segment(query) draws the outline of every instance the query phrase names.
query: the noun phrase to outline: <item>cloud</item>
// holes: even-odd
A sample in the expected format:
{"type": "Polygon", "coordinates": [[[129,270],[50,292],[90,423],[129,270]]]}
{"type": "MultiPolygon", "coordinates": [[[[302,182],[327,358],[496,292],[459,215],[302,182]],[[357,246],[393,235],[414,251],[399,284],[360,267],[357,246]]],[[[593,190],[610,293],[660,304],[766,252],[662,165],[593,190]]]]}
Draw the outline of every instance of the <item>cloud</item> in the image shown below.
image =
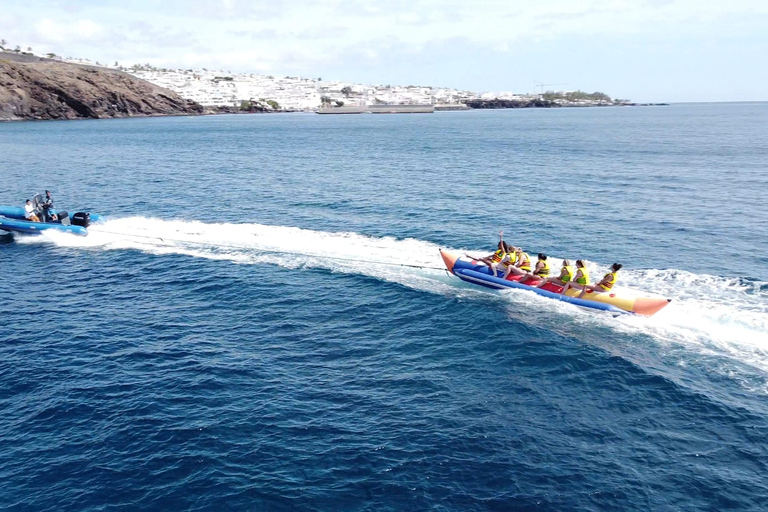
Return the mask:
{"type": "Polygon", "coordinates": [[[294,36],[300,39],[311,40],[328,39],[333,39],[338,38],[344,35],[348,32],[348,28],[343,26],[324,26],[320,27],[312,27],[303,31],[297,31],[294,36]]]}
{"type": "Polygon", "coordinates": [[[123,27],[118,28],[116,37],[118,37],[133,45],[145,45],[163,49],[184,48],[188,49],[199,44],[198,40],[194,32],[185,29],[181,29],[165,26],[156,26],[144,21],[134,21],[123,27]]]}
{"type": "Polygon", "coordinates": [[[35,26],[35,32],[40,41],[47,43],[61,43],[74,41],[83,42],[92,42],[102,40],[107,34],[107,30],[101,25],[89,19],[82,19],[78,20],[73,23],[63,23],[47,18],[43,18],[35,26]]]}
{"type": "Polygon", "coordinates": [[[247,38],[253,40],[270,40],[277,39],[283,36],[274,29],[261,29],[257,30],[231,30],[227,32],[234,37],[242,37],[247,38]]]}
{"type": "MultiPolygon", "coordinates": [[[[45,8],[20,2],[4,7],[0,20],[0,33],[10,44],[101,61],[148,62],[165,67],[198,66],[285,75],[330,76],[332,70],[352,80],[363,73],[394,82],[410,73],[424,83],[432,78],[457,76],[453,84],[473,79],[474,88],[482,80],[495,81],[487,87],[502,88],[512,73],[529,73],[519,83],[531,84],[534,79],[557,82],[574,80],[561,77],[578,73],[576,67],[563,71],[565,54],[572,60],[588,54],[594,62],[609,52],[617,59],[634,59],[637,67],[653,68],[654,63],[665,58],[687,59],[690,52],[700,52],[716,43],[719,55],[746,50],[752,56],[768,45],[768,3],[763,0],[730,0],[723,2],[692,0],[526,0],[485,0],[476,3],[463,0],[389,0],[383,3],[370,0],[293,0],[281,4],[260,0],[135,0],[130,3],[108,0],[95,3],[64,1],[47,2],[45,8]],[[539,55],[536,60],[525,60],[526,52],[539,55]],[[457,70],[457,52],[461,54],[462,68],[457,70]],[[506,62],[504,70],[497,63],[506,62]]],[[[607,81],[615,78],[608,69],[594,68],[591,76],[607,81]]],[[[742,63],[745,77],[750,74],[756,60],[742,63]]]]}

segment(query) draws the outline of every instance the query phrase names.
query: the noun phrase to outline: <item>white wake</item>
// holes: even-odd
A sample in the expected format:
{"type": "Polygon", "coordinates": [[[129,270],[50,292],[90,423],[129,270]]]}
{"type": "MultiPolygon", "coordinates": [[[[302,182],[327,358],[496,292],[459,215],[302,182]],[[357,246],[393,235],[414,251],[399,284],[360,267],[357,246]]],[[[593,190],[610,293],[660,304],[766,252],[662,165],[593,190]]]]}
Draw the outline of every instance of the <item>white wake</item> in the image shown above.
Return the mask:
{"type": "MultiPolygon", "coordinates": [[[[541,297],[527,291],[511,290],[499,294],[464,283],[446,273],[435,244],[421,240],[371,237],[353,233],[333,233],[281,226],[254,224],[211,224],[199,222],[132,217],[114,220],[90,227],[88,237],[78,237],[63,233],[47,232],[41,237],[19,238],[22,243],[54,242],[57,246],[82,248],[88,250],[137,250],[155,255],[178,254],[244,264],[270,264],[290,268],[319,268],[331,271],[369,276],[424,291],[455,296],[500,296],[508,300],[510,314],[529,323],[577,337],[590,325],[606,326],[619,332],[647,334],[664,346],[679,345],[703,354],[734,358],[768,377],[768,284],[692,273],[680,270],[625,270],[620,274],[621,285],[673,299],[671,304],[651,318],[636,317],[630,315],[614,318],[607,314],[587,312],[575,306],[541,297]]],[[[589,262],[591,274],[599,278],[607,266],[589,262]]],[[[552,269],[557,269],[560,261],[551,257],[552,269]]]]}

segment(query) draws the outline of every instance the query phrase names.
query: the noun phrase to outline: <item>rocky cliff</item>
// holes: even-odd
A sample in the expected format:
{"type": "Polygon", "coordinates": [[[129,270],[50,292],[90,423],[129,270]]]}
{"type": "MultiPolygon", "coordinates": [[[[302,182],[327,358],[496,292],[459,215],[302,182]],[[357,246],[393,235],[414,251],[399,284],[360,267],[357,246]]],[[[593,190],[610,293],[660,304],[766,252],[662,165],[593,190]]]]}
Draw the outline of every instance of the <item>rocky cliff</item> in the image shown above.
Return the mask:
{"type": "Polygon", "coordinates": [[[167,115],[194,115],[203,113],[203,108],[197,103],[182,98],[172,91],[154,85],[121,72],[103,68],[64,63],[56,61],[0,52],[0,121],[96,118],[167,115]]]}

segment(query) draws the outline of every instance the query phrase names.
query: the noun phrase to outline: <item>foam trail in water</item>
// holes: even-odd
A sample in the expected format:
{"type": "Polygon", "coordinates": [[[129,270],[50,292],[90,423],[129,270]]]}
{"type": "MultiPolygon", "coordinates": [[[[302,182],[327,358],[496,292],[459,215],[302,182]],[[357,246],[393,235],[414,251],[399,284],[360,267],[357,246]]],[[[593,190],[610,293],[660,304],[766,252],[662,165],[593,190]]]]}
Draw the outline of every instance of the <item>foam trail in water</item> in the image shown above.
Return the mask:
{"type": "Polygon", "coordinates": [[[455,289],[443,266],[437,246],[427,242],[411,239],[375,238],[352,233],[330,233],[290,227],[255,224],[210,224],[194,221],[163,220],[133,217],[114,220],[90,227],[88,237],[77,237],[62,233],[47,233],[42,237],[25,239],[32,242],[43,239],[52,241],[60,246],[112,250],[132,249],[158,255],[180,254],[211,259],[226,260],[242,264],[268,263],[288,268],[321,268],[333,271],[366,275],[416,288],[445,294],[455,289]],[[402,264],[426,267],[418,268],[398,266],[402,264]]]}
{"type": "MultiPolygon", "coordinates": [[[[421,290],[452,295],[488,295],[485,290],[446,276],[436,245],[420,240],[370,237],[352,233],[331,233],[290,227],[253,224],[209,224],[193,221],[164,220],[134,217],[114,220],[90,228],[88,237],[76,237],[68,234],[48,232],[43,237],[22,239],[28,243],[50,240],[60,246],[110,250],[131,249],[159,255],[176,254],[230,261],[241,264],[269,263],[289,268],[323,268],[331,271],[366,275],[421,290]],[[427,268],[402,267],[398,264],[419,265],[427,268]]],[[[619,331],[648,334],[665,344],[678,343],[704,351],[739,358],[768,375],[768,284],[696,274],[675,270],[622,270],[618,293],[628,293],[624,286],[674,299],[671,304],[652,318],[625,316],[615,319],[605,314],[588,314],[582,308],[537,296],[533,292],[513,290],[503,292],[519,319],[539,325],[547,324],[547,313],[554,319],[547,326],[561,332],[564,325],[573,325],[573,332],[562,332],[569,335],[582,331],[586,324],[603,324],[619,331]]],[[[591,274],[599,278],[607,267],[589,262],[591,274]]],[[[550,258],[554,271],[559,267],[559,259],[550,258]]]]}
{"type": "MultiPolygon", "coordinates": [[[[738,380],[746,389],[768,394],[768,315],[768,283],[741,279],[695,274],[678,270],[623,270],[620,275],[622,286],[616,286],[616,293],[625,294],[630,287],[647,295],[654,294],[673,299],[669,306],[650,318],[628,315],[613,318],[605,314],[594,314],[570,304],[550,300],[527,291],[511,290],[503,292],[512,303],[510,315],[520,320],[553,330],[567,336],[575,336],[581,339],[589,338],[595,329],[605,328],[624,335],[647,335],[663,348],[666,359],[677,359],[677,365],[685,365],[698,359],[711,370],[730,379],[738,380]]],[[[589,269],[597,279],[609,268],[589,262],[589,269]]],[[[626,349],[620,356],[628,357],[626,349]]]]}

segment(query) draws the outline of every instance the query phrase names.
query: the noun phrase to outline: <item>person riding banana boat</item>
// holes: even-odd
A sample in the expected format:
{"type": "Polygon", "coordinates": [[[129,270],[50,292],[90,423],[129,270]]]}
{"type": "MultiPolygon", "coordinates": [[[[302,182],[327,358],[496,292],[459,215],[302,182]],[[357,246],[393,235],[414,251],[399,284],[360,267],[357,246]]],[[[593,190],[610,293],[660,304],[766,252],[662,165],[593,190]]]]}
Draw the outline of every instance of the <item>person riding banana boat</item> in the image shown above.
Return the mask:
{"type": "Polygon", "coordinates": [[[574,275],[574,268],[567,259],[563,259],[562,266],[559,276],[555,277],[549,277],[545,279],[535,286],[536,288],[540,288],[545,285],[550,283],[561,286],[564,286],[573,279],[574,275]]]}
{"type": "MultiPolygon", "coordinates": [[[[617,280],[617,273],[623,266],[615,262],[608,273],[597,284],[591,284],[589,274],[586,265],[583,260],[576,260],[576,273],[568,260],[563,260],[561,271],[558,277],[549,277],[551,270],[545,254],[539,253],[535,268],[532,272],[530,257],[522,248],[509,245],[500,238],[495,252],[485,257],[479,258],[466,254],[466,256],[487,265],[493,276],[497,276],[499,267],[504,268],[503,279],[507,279],[512,274],[522,276],[518,281],[521,285],[531,279],[538,278],[542,280],[534,287],[539,288],[547,284],[551,283],[563,286],[561,294],[565,294],[569,289],[581,289],[578,298],[582,298],[588,292],[604,293],[612,289],[617,280]]],[[[501,238],[504,232],[499,232],[501,238]]]]}
{"type": "Polygon", "coordinates": [[[507,252],[506,256],[502,259],[501,263],[502,275],[507,276],[508,275],[507,270],[509,267],[515,265],[517,259],[515,251],[516,247],[512,245],[507,244],[507,252]]]}
{"type": "Polygon", "coordinates": [[[500,240],[497,245],[497,250],[493,253],[484,257],[476,257],[466,254],[467,257],[487,265],[493,276],[497,275],[498,271],[498,267],[504,260],[509,261],[508,253],[509,251],[507,244],[502,240],[500,240]]]}
{"type": "Polygon", "coordinates": [[[593,285],[586,284],[582,289],[582,291],[577,298],[582,298],[588,291],[600,293],[610,292],[617,280],[618,271],[622,268],[622,265],[618,263],[614,263],[611,268],[611,271],[604,276],[601,281],[593,285]]]}
{"type": "Polygon", "coordinates": [[[560,293],[565,294],[569,289],[574,288],[579,289],[583,291],[584,287],[590,285],[589,274],[586,265],[582,260],[576,260],[576,267],[577,271],[571,280],[566,283],[560,293]]]}
{"type": "Polygon", "coordinates": [[[503,277],[506,279],[510,274],[519,275],[524,275],[531,272],[531,265],[530,258],[527,253],[525,253],[521,247],[515,247],[516,262],[512,265],[508,266],[503,277]]]}
{"type": "Polygon", "coordinates": [[[537,278],[545,280],[549,277],[550,273],[550,267],[547,261],[547,257],[544,253],[539,253],[537,262],[533,272],[532,273],[528,273],[521,278],[518,282],[522,284],[533,278],[537,278]]]}

